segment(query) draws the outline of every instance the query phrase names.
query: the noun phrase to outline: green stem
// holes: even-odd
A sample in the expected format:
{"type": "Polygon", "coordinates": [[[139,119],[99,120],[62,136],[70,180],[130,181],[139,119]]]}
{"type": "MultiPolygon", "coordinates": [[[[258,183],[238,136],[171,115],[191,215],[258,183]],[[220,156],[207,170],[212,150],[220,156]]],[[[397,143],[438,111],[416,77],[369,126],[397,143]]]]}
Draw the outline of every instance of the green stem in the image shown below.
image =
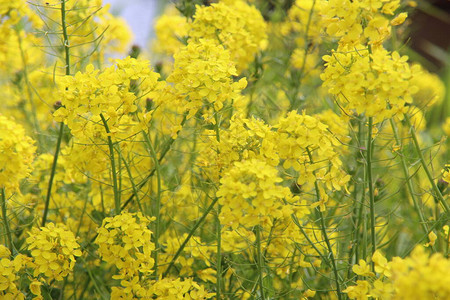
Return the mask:
{"type": "MultiPolygon", "coordinates": [[[[317,206],[316,210],[318,211],[320,217],[322,233],[324,236],[325,241],[328,249],[331,262],[332,268],[334,274],[338,299],[340,300],[342,299],[342,295],[339,281],[339,277],[337,269],[336,261],[334,255],[331,244],[326,231],[326,226],[325,224],[323,215],[319,208],[317,206]]],[[[318,196],[319,191],[317,189],[316,192],[318,196]]]]}
{"type": "MultiPolygon", "coordinates": [[[[321,226],[321,230],[323,235],[329,252],[329,256],[331,261],[331,265],[335,278],[336,287],[338,299],[340,300],[342,299],[342,295],[339,280],[339,276],[338,274],[336,262],[331,244],[327,234],[326,227],[323,215],[319,207],[316,207],[316,211],[318,212],[320,218],[321,226]]],[[[316,197],[316,201],[320,203],[320,192],[317,180],[314,182],[316,197]]],[[[311,153],[309,149],[307,147],[307,152],[309,157],[310,163],[313,164],[312,154],[311,153]]]]}
{"type": "Polygon", "coordinates": [[[43,145],[41,135],[41,131],[39,123],[37,116],[37,111],[36,106],[33,100],[33,94],[31,90],[31,84],[28,77],[28,69],[24,51],[23,48],[23,43],[22,38],[20,34],[20,31],[17,32],[18,39],[18,43],[23,64],[23,71],[24,79],[26,84],[28,97],[28,100],[30,104],[34,126],[36,131],[36,136],[38,143],[38,149],[41,149],[43,145]]]}
{"type": "Polygon", "coordinates": [[[429,231],[426,224],[426,221],[422,212],[419,205],[419,201],[417,199],[411,179],[409,172],[408,167],[406,163],[405,156],[403,149],[402,141],[401,141],[398,133],[398,129],[393,119],[391,117],[390,122],[396,143],[400,148],[399,152],[401,161],[402,168],[407,185],[408,190],[410,194],[415,208],[419,216],[423,230],[427,235],[429,231]]]}
{"type": "Polygon", "coordinates": [[[347,277],[349,277],[352,272],[352,266],[354,261],[359,262],[360,233],[360,229],[362,221],[362,212],[364,205],[364,197],[365,185],[364,187],[365,180],[362,180],[362,187],[360,190],[359,185],[361,184],[360,177],[360,171],[361,162],[364,157],[362,153],[360,141],[364,140],[363,139],[363,122],[360,120],[358,120],[358,132],[354,138],[354,144],[357,150],[355,153],[356,161],[356,165],[354,177],[354,189],[353,193],[354,197],[354,206],[352,214],[353,225],[351,229],[352,242],[351,246],[349,250],[348,259],[348,264],[347,277]],[[362,190],[361,197],[361,201],[357,201],[360,193],[362,190]],[[355,260],[352,260],[354,256],[355,260]]]}
{"type": "MultiPolygon", "coordinates": [[[[369,192],[369,205],[371,224],[371,237],[372,251],[372,255],[374,254],[377,248],[376,242],[375,219],[375,213],[374,190],[372,169],[372,164],[373,142],[372,132],[373,128],[373,117],[369,117],[368,126],[366,154],[366,164],[367,176],[369,192]]],[[[374,264],[372,261],[372,271],[374,271],[374,264]]]]}
{"type": "Polygon", "coordinates": [[[130,167],[128,163],[124,157],[122,156],[121,155],[122,162],[123,162],[126,169],[132,186],[133,194],[136,199],[140,212],[144,214],[145,215],[144,211],[141,204],[136,185],[133,179],[130,167]]]}
{"type": "Polygon", "coordinates": [[[154,264],[154,275],[156,279],[158,278],[157,274],[158,262],[159,243],[160,231],[160,221],[161,199],[161,173],[159,160],[157,159],[157,155],[152,143],[148,135],[144,131],[143,133],[144,137],[148,147],[149,147],[150,153],[153,159],[157,176],[157,187],[156,204],[155,219],[156,217],[155,224],[155,231],[154,236],[155,252],[153,250],[155,263],[154,264]]]}
{"type": "Polygon", "coordinates": [[[260,286],[261,299],[264,300],[266,299],[265,296],[263,277],[264,261],[262,256],[261,247],[261,235],[260,237],[261,226],[257,224],[256,229],[256,238],[257,258],[257,266],[259,275],[258,276],[259,288],[260,286]]]}
{"type": "MultiPolygon", "coordinates": [[[[53,161],[51,171],[44,208],[44,212],[42,220],[42,226],[45,226],[46,221],[48,212],[49,204],[51,196],[51,192],[56,171],[56,168],[60,150],[64,128],[64,124],[65,123],[61,122],[53,161]]],[[[61,22],[63,37],[63,46],[65,50],[65,74],[70,76],[70,52],[69,41],[67,31],[66,21],[65,16],[66,18],[66,13],[65,4],[66,0],[62,0],[61,3],[61,22]]]]}
{"type": "Polygon", "coordinates": [[[61,3],[61,21],[63,37],[63,45],[65,52],[65,60],[66,66],[65,64],[66,75],[70,75],[70,49],[68,36],[67,31],[66,21],[65,16],[66,18],[66,13],[65,4],[67,0],[62,0],[61,3]]]}
{"type": "Polygon", "coordinates": [[[439,201],[447,214],[450,213],[450,208],[448,204],[443,197],[439,189],[436,184],[432,175],[426,163],[418,141],[417,136],[415,129],[415,128],[411,123],[410,119],[408,115],[405,115],[405,119],[407,123],[407,124],[410,128],[410,132],[412,137],[414,146],[416,151],[419,156],[420,161],[423,168],[431,185],[435,195],[434,195],[439,201]]]}
{"type": "MultiPolygon", "coordinates": [[[[158,162],[161,163],[161,162],[170,149],[175,140],[175,139],[172,138],[168,141],[167,141],[161,152],[158,162]]],[[[153,168],[143,181],[139,183],[137,187],[138,189],[139,190],[144,187],[146,183],[147,183],[154,174],[157,168],[153,168]]],[[[126,208],[133,199],[135,194],[132,194],[122,206],[122,210],[126,208]]],[[[179,124],[183,127],[186,121],[187,115],[185,112],[182,122],[179,124]]]]}
{"type": "Polygon", "coordinates": [[[6,205],[6,199],[5,190],[3,187],[1,190],[2,197],[1,195],[1,202],[3,221],[5,229],[8,245],[8,247],[11,253],[12,256],[13,254],[13,248],[12,237],[8,221],[6,205]]]}
{"type": "Polygon", "coordinates": [[[180,246],[169,264],[168,268],[166,270],[163,274],[163,277],[166,277],[183,250],[195,232],[201,224],[206,218],[213,208],[214,206],[217,202],[219,198],[215,197],[213,200],[201,217],[195,224],[191,230],[188,235],[180,246]]]}
{"type": "Polygon", "coordinates": [[[100,114],[101,119],[105,128],[106,132],[108,135],[107,137],[110,155],[111,166],[112,170],[113,188],[114,193],[115,211],[117,215],[119,215],[121,211],[120,200],[118,186],[117,175],[116,171],[115,160],[114,149],[110,133],[109,127],[106,120],[103,115],[104,114],[100,114]]]}
{"type": "Polygon", "coordinates": [[[221,242],[221,225],[219,216],[220,214],[220,204],[219,206],[216,218],[216,223],[217,229],[216,227],[217,235],[217,260],[216,271],[217,275],[216,292],[216,299],[220,299],[221,297],[221,293],[222,273],[222,263],[221,242]]]}
{"type": "MultiPolygon", "coordinates": [[[[221,207],[219,203],[217,210],[217,214],[216,218],[217,228],[216,227],[217,235],[217,251],[216,274],[217,278],[216,289],[216,299],[220,299],[221,295],[222,270],[222,264],[221,241],[221,234],[220,213],[221,207]]],[[[214,110],[215,126],[214,125],[216,136],[216,140],[219,144],[220,142],[220,126],[219,121],[218,112],[214,110]]],[[[219,155],[219,151],[218,149],[218,153],[219,155]]],[[[219,178],[220,180],[220,176],[219,174],[219,178]]]]}
{"type": "Polygon", "coordinates": [[[62,139],[64,128],[64,123],[61,122],[56,147],[52,165],[47,193],[44,208],[44,212],[43,214],[41,226],[44,227],[46,223],[51,195],[52,188],[56,171],[57,163],[60,151],[60,150],[62,139]]]}

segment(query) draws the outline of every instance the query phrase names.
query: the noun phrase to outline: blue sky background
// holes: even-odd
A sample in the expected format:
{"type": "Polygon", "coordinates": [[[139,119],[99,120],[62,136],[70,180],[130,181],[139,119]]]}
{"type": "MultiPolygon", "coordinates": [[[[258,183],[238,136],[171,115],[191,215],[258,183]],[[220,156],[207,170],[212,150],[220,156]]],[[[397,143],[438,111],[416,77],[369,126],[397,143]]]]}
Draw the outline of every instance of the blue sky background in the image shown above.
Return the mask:
{"type": "Polygon", "coordinates": [[[111,12],[115,15],[119,15],[125,18],[132,30],[135,38],[133,43],[142,47],[143,48],[147,48],[148,42],[153,35],[153,25],[155,18],[159,13],[163,6],[163,2],[168,2],[170,1],[148,0],[104,0],[103,3],[111,3],[111,12]]]}

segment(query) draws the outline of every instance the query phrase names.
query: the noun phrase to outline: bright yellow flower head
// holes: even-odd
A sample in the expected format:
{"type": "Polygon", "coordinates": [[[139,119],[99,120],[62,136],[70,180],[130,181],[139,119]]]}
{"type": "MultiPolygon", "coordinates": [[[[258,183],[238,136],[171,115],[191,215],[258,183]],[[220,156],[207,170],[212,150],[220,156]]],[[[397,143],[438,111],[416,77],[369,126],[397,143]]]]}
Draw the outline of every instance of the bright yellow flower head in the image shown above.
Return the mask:
{"type": "Polygon", "coordinates": [[[33,259],[32,265],[34,269],[34,276],[36,277],[41,274],[46,276],[50,281],[53,280],[61,281],[65,277],[71,273],[75,265],[75,257],[83,255],[79,249],[80,247],[76,240],[75,235],[62,224],[48,223],[45,227],[37,228],[32,228],[28,238],[27,237],[28,248],[31,252],[33,259]]]}
{"type": "Polygon", "coordinates": [[[151,274],[154,263],[152,256],[152,252],[155,248],[151,238],[152,232],[147,228],[151,220],[140,213],[128,213],[124,212],[114,217],[105,218],[101,227],[97,230],[98,234],[95,242],[99,247],[98,252],[102,259],[107,262],[116,266],[119,270],[120,274],[114,277],[118,279],[123,279],[133,277],[138,274],[142,274],[146,275],[151,274]]]}
{"type": "Polygon", "coordinates": [[[28,258],[21,254],[18,255],[11,259],[11,254],[9,250],[4,246],[0,244],[0,299],[25,299],[24,294],[18,290],[20,283],[19,281],[21,277],[19,273],[26,265],[29,260],[28,258]]]}
{"type": "Polygon", "coordinates": [[[28,176],[32,170],[31,165],[33,161],[36,148],[32,139],[25,135],[25,131],[23,127],[3,115],[0,115],[0,188],[4,188],[14,190],[18,188],[20,181],[28,176]]]}
{"type": "MultiPolygon", "coordinates": [[[[349,176],[344,173],[341,169],[342,163],[336,150],[339,145],[339,141],[327,130],[327,126],[321,122],[316,117],[307,115],[304,113],[301,115],[292,110],[286,117],[281,118],[275,128],[277,128],[277,134],[276,141],[279,158],[284,160],[283,167],[286,169],[292,168],[300,174],[296,182],[307,190],[314,188],[314,182],[318,181],[320,185],[324,185],[330,190],[341,190],[349,180],[349,176]]],[[[327,197],[323,192],[321,197],[327,197]]]]}
{"type": "MultiPolygon", "coordinates": [[[[128,57],[120,60],[116,60],[114,65],[101,72],[94,69],[93,65],[88,65],[84,73],[79,72],[73,76],[66,76],[60,79],[59,83],[62,107],[54,113],[55,120],[66,123],[74,136],[89,141],[99,137],[106,139],[107,134],[101,116],[103,116],[107,122],[112,138],[122,133],[129,136],[133,134],[127,125],[130,121],[130,114],[137,111],[139,103],[140,95],[144,94],[148,97],[155,97],[154,92],[162,88],[163,83],[158,81],[159,75],[151,70],[148,61],[142,61],[128,57]],[[132,84],[138,80],[139,84],[139,94],[136,95],[132,84]]],[[[141,127],[136,127],[137,132],[141,131],[141,127]]]]}
{"type": "Polygon", "coordinates": [[[240,225],[248,228],[257,225],[265,223],[271,224],[271,220],[275,218],[280,218],[293,212],[290,205],[285,205],[282,200],[293,201],[289,188],[278,185],[282,180],[278,175],[277,169],[263,161],[255,159],[241,161],[235,162],[231,168],[224,175],[220,181],[220,187],[217,196],[220,197],[219,203],[223,206],[220,217],[223,223],[235,229],[240,225]]]}
{"type": "MultiPolygon", "coordinates": [[[[167,81],[173,83],[177,93],[185,97],[185,107],[189,112],[188,119],[194,115],[206,104],[205,110],[212,109],[218,111],[222,109],[226,101],[230,101],[238,97],[240,92],[247,84],[245,77],[238,82],[233,82],[232,76],[237,76],[236,67],[230,56],[230,51],[210,39],[201,39],[196,42],[190,41],[187,46],[174,55],[175,60],[174,71],[167,79],[167,81]]],[[[215,122],[208,117],[212,117],[212,113],[207,113],[205,117],[211,122],[215,122]]]]}
{"type": "Polygon", "coordinates": [[[189,36],[194,40],[205,39],[209,39],[214,40],[217,45],[221,45],[230,51],[231,59],[236,62],[237,71],[240,72],[248,67],[248,64],[253,61],[255,54],[266,46],[267,41],[266,24],[260,12],[254,7],[249,5],[244,1],[236,0],[234,1],[221,1],[208,6],[197,6],[189,36]]]}
{"type": "Polygon", "coordinates": [[[364,114],[368,117],[373,117],[375,122],[380,122],[397,114],[403,114],[405,104],[412,102],[412,95],[417,92],[417,88],[412,81],[414,75],[417,68],[410,68],[407,62],[408,57],[404,56],[400,56],[397,52],[390,53],[382,48],[375,48],[371,54],[366,47],[359,46],[355,48],[348,48],[340,47],[337,51],[333,51],[331,55],[325,55],[324,58],[326,67],[320,78],[324,81],[323,86],[327,88],[330,94],[335,95],[343,107],[348,110],[353,110],[359,114],[364,114]]]}

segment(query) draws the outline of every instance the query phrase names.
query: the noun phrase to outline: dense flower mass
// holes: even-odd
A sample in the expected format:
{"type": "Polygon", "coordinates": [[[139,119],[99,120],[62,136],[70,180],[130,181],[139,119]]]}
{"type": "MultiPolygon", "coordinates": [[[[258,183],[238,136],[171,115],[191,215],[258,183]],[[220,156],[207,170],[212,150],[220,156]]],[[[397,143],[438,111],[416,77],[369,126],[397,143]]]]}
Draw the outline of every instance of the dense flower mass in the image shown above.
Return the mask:
{"type": "Polygon", "coordinates": [[[159,76],[151,70],[147,62],[137,60],[129,57],[124,59],[115,61],[115,65],[108,68],[102,72],[95,70],[93,65],[88,65],[84,73],[79,72],[73,76],[67,76],[60,79],[59,84],[61,88],[61,107],[54,112],[55,120],[65,123],[71,129],[71,133],[76,137],[88,140],[99,135],[104,137],[108,135],[102,122],[102,118],[107,120],[110,136],[117,138],[123,138],[134,133],[129,126],[132,121],[130,114],[138,111],[139,99],[132,87],[135,81],[140,82],[139,87],[141,93],[148,97],[154,97],[153,91],[161,88],[161,83],[157,81],[159,76]]]}
{"type": "Polygon", "coordinates": [[[114,265],[119,269],[119,273],[116,277],[122,279],[130,277],[138,273],[147,274],[152,272],[154,261],[151,256],[152,252],[155,248],[151,240],[151,236],[152,232],[148,229],[150,219],[144,216],[140,213],[136,214],[128,213],[123,213],[112,218],[104,218],[102,225],[98,230],[98,235],[95,241],[99,248],[99,253],[104,261],[114,265]]]}
{"type": "Polygon", "coordinates": [[[404,111],[404,105],[412,103],[412,95],[418,91],[418,87],[413,85],[412,79],[417,71],[417,69],[408,65],[406,56],[401,56],[396,52],[390,53],[383,49],[376,48],[371,51],[366,47],[358,45],[353,48],[341,47],[331,53],[333,54],[322,57],[326,61],[324,73],[320,76],[324,83],[324,87],[327,87],[329,92],[334,95],[345,110],[353,110],[359,114],[365,113],[366,116],[374,118],[376,122],[380,122],[404,111]]]}
{"type": "Polygon", "coordinates": [[[450,300],[449,254],[450,230],[449,100],[445,75],[448,68],[438,44],[415,41],[414,27],[430,31],[413,10],[417,7],[429,18],[445,16],[435,5],[424,0],[190,0],[162,1],[154,25],[155,39],[146,46],[130,45],[132,34],[116,9],[100,0],[0,1],[0,299],[183,299],[187,300],[312,299],[427,299],[450,300]]]}
{"type": "Polygon", "coordinates": [[[0,189],[14,189],[18,188],[20,181],[28,176],[32,170],[31,165],[33,161],[36,148],[32,139],[26,135],[23,127],[19,124],[3,115],[0,115],[0,189]]]}
{"type": "MultiPolygon", "coordinates": [[[[299,173],[297,184],[307,189],[312,189],[315,183],[322,183],[330,190],[334,189],[339,190],[348,182],[349,176],[342,169],[342,163],[336,150],[340,143],[338,139],[328,132],[326,125],[319,121],[316,117],[303,114],[301,115],[295,112],[290,112],[287,116],[280,119],[276,126],[278,134],[277,146],[279,150],[279,157],[284,160],[283,167],[286,169],[292,168],[299,173]]],[[[324,194],[321,201],[326,202],[326,197],[324,194]]]]}
{"type": "Polygon", "coordinates": [[[236,228],[241,224],[245,226],[250,227],[266,222],[271,223],[273,218],[278,219],[289,215],[293,212],[291,207],[285,203],[294,201],[289,189],[278,185],[283,180],[278,177],[276,168],[256,159],[239,162],[235,162],[233,167],[222,177],[220,181],[221,185],[217,194],[220,198],[219,202],[222,206],[221,215],[222,222],[229,226],[236,228]]]}
{"type": "Polygon", "coordinates": [[[48,225],[39,229],[35,228],[32,229],[27,239],[28,247],[33,258],[32,265],[34,269],[33,275],[36,277],[41,274],[45,276],[49,281],[56,280],[60,281],[72,272],[76,262],[76,258],[82,255],[79,245],[73,233],[67,229],[64,225],[60,224],[49,223],[48,225]]]}
{"type": "Polygon", "coordinates": [[[400,0],[396,0],[392,1],[388,0],[363,0],[359,1],[343,0],[329,0],[323,5],[321,11],[322,16],[326,25],[326,33],[331,36],[339,39],[339,43],[354,46],[362,43],[366,43],[374,45],[381,45],[390,35],[392,30],[391,25],[395,26],[402,24],[406,17],[406,13],[402,13],[397,16],[393,17],[400,4],[400,0]]]}
{"type": "Polygon", "coordinates": [[[403,259],[399,257],[394,257],[390,262],[379,252],[374,254],[372,260],[375,265],[375,270],[377,274],[370,272],[370,268],[364,260],[360,260],[360,264],[352,266],[354,273],[361,276],[367,276],[369,280],[358,280],[357,285],[348,287],[345,291],[351,299],[366,299],[369,297],[385,300],[396,299],[410,299],[414,298],[427,299],[447,299],[450,295],[450,278],[447,271],[450,263],[449,259],[444,257],[441,253],[436,253],[431,256],[425,252],[424,247],[418,246],[413,251],[409,257],[403,259]]]}
{"type": "Polygon", "coordinates": [[[197,7],[196,11],[189,35],[193,40],[206,39],[214,40],[217,45],[221,45],[230,51],[231,58],[236,64],[238,72],[246,69],[253,60],[254,55],[267,44],[266,25],[259,11],[254,7],[241,0],[225,0],[218,3],[213,3],[211,6],[197,7]]]}
{"type": "MultiPolygon", "coordinates": [[[[177,93],[184,96],[186,100],[185,107],[189,112],[189,118],[196,114],[203,106],[204,102],[209,105],[204,110],[211,109],[218,111],[222,109],[226,101],[231,101],[239,96],[240,90],[246,87],[246,82],[245,77],[238,82],[234,82],[231,76],[238,76],[235,65],[230,56],[230,52],[222,46],[217,44],[209,39],[201,39],[197,42],[191,42],[174,56],[175,61],[174,70],[171,75],[166,80],[173,83],[177,93]]],[[[212,118],[212,113],[208,113],[206,118],[210,122],[214,122],[212,118]]]]}
{"type": "Polygon", "coordinates": [[[26,265],[28,261],[27,257],[21,254],[11,259],[11,252],[4,246],[0,244],[0,296],[4,299],[25,299],[25,295],[18,289],[19,285],[20,275],[19,271],[21,271],[26,265]]]}

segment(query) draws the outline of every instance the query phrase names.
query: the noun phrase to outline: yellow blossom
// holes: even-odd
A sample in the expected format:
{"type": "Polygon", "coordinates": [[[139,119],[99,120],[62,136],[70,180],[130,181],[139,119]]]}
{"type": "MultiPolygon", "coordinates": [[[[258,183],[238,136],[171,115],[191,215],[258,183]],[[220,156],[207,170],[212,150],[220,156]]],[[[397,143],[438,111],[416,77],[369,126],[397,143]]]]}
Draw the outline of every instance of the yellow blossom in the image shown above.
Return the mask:
{"type": "Polygon", "coordinates": [[[19,186],[20,181],[28,176],[32,170],[31,165],[33,161],[36,148],[32,139],[25,135],[25,131],[23,127],[12,120],[0,114],[0,189],[5,189],[13,191],[17,189],[19,186]]]}
{"type": "Polygon", "coordinates": [[[73,233],[66,229],[65,225],[61,224],[48,223],[45,227],[37,228],[33,227],[27,239],[28,247],[33,258],[32,266],[34,267],[34,276],[36,277],[41,274],[46,276],[50,280],[55,280],[60,281],[72,271],[75,265],[75,257],[83,255],[79,249],[80,247],[73,233]]]}

